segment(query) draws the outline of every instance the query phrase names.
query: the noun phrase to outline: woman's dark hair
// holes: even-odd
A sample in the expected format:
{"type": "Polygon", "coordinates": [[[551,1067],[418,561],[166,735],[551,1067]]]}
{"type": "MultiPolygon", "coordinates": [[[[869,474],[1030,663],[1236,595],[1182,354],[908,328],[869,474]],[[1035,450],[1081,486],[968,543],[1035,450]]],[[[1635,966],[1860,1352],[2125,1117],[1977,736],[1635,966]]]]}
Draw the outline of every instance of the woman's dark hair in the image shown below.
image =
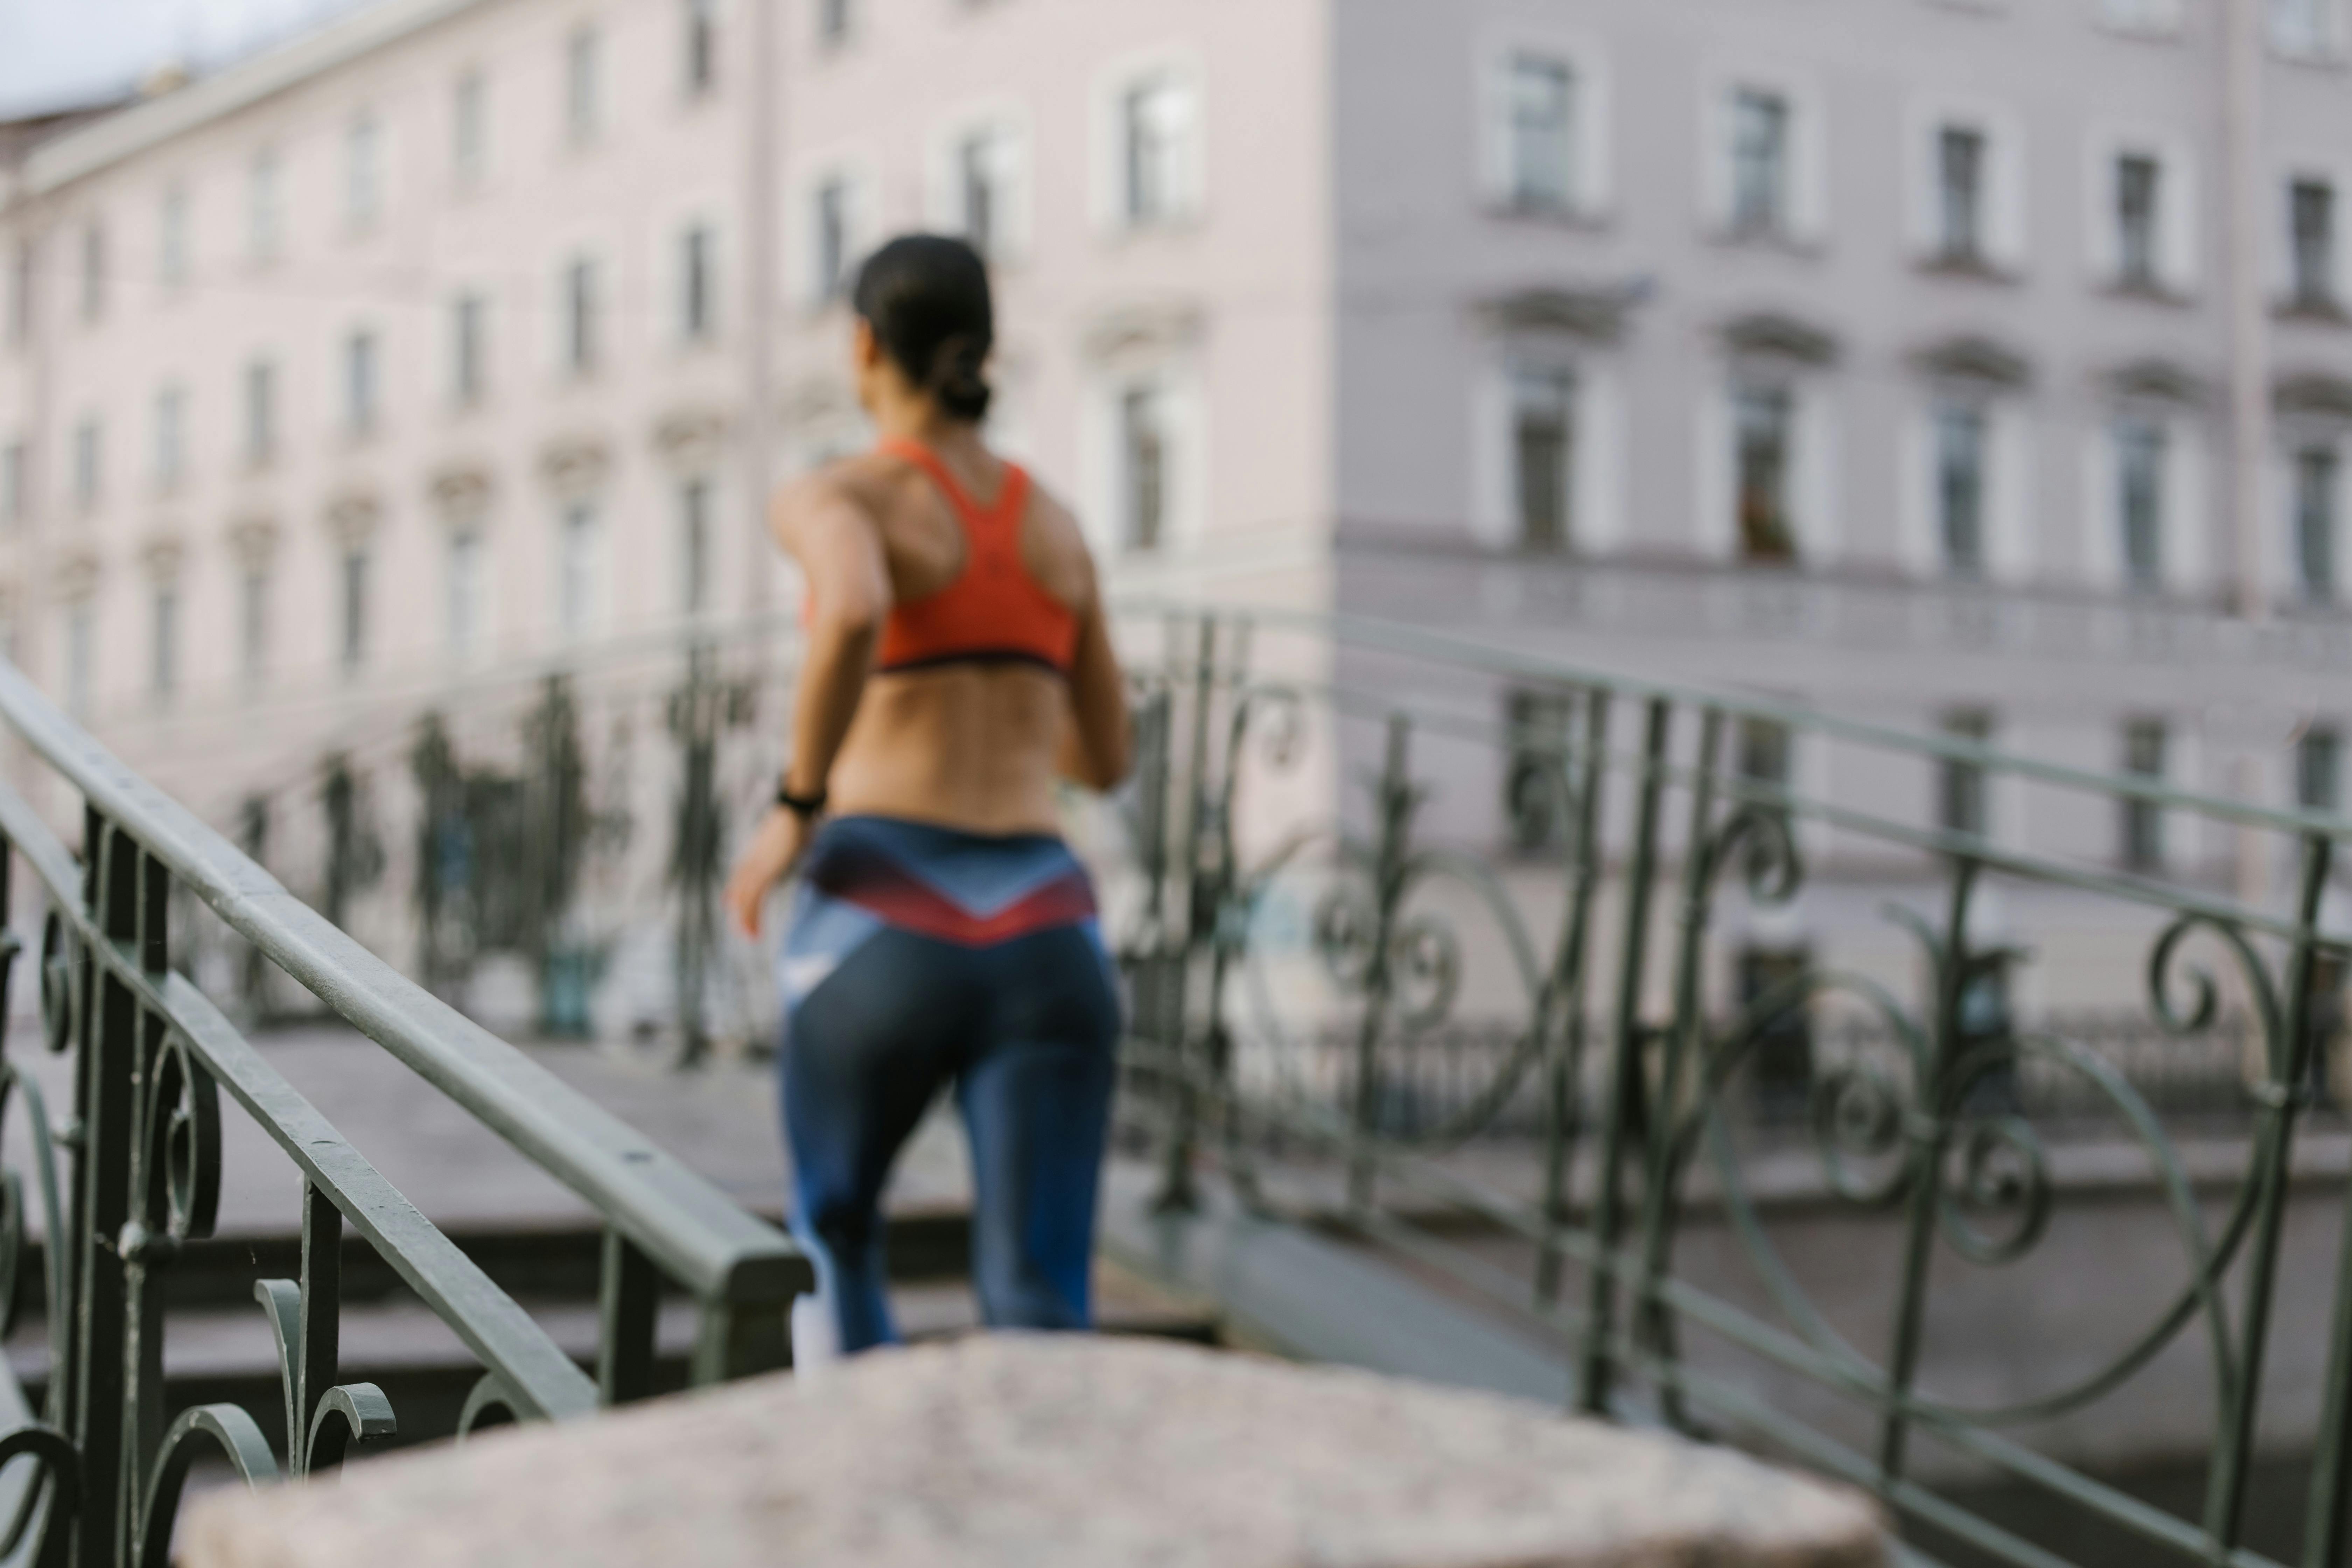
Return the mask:
{"type": "Polygon", "coordinates": [[[916,386],[930,394],[949,415],[975,423],[985,416],[993,395],[982,374],[993,340],[992,304],[985,264],[971,246],[958,238],[916,234],[893,240],[873,254],[862,267],[854,294],[855,310],[870,325],[880,345],[916,386]]]}

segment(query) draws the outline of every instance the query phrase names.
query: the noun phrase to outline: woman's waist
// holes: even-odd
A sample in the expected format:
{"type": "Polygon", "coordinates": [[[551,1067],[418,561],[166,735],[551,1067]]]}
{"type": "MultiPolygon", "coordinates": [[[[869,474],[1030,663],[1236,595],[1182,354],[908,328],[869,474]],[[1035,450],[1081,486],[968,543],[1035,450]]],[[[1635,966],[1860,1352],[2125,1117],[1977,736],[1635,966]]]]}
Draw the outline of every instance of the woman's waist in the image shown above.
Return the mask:
{"type": "Polygon", "coordinates": [[[1057,833],[1044,831],[980,832],[950,824],[895,816],[861,813],[833,817],[819,829],[802,865],[805,885],[819,901],[854,905],[892,925],[977,946],[1041,929],[1091,919],[1097,912],[1092,883],[1083,865],[1057,833]]]}
{"type": "Polygon", "coordinates": [[[861,726],[845,743],[828,776],[828,796],[836,814],[919,822],[985,837],[1059,832],[1055,746],[1051,740],[1014,730],[989,740],[945,727],[935,731],[906,726],[861,726]]]}

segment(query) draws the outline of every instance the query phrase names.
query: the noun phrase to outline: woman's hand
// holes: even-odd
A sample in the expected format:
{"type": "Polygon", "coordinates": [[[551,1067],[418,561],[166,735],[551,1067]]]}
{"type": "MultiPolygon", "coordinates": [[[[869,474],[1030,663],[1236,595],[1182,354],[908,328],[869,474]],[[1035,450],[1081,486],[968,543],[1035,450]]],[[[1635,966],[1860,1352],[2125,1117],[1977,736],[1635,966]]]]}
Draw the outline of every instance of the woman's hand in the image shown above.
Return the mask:
{"type": "Polygon", "coordinates": [[[753,939],[760,937],[763,910],[768,893],[790,872],[804,848],[813,829],[810,819],[779,805],[769,812],[734,868],[723,894],[725,907],[740,931],[753,939]]]}

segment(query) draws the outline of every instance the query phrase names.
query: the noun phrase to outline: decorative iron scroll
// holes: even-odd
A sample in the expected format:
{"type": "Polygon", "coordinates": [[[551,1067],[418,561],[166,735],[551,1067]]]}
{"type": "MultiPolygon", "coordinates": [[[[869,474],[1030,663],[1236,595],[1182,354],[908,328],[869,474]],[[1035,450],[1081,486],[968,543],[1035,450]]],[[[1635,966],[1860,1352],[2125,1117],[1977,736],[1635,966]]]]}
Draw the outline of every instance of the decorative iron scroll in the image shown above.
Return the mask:
{"type": "MultiPolygon", "coordinates": [[[[1612,1414],[1636,1398],[1695,1433],[1726,1423],[1874,1489],[1898,1512],[2001,1561],[2047,1567],[2050,1552],[1960,1508],[1916,1478],[1918,1433],[2108,1521],[2166,1561],[2270,1563],[2242,1542],[2294,1134],[2315,1093],[2316,965],[2352,954],[2319,921],[2340,828],[1851,724],[1821,726],[1840,742],[1992,770],[2270,832],[2300,863],[2298,902],[2283,916],[2232,905],[2185,886],[2032,856],[1797,791],[1731,757],[1754,725],[1803,731],[1810,716],[1586,675],[1465,644],[1434,692],[1524,690],[1505,724],[1370,685],[1265,678],[1249,668],[1280,616],[1172,621],[1148,810],[1133,822],[1148,896],[1121,952],[1161,1002],[1139,1012],[1130,1056],[1134,1111],[1166,1142],[1164,1205],[1192,1203],[1196,1168],[1214,1159],[1248,1203],[1296,1205],[1453,1269],[1473,1289],[1504,1290],[1494,1263],[1416,1226],[1433,1205],[1533,1244],[1534,1274],[1507,1287],[1573,1347],[1581,1407],[1612,1414]],[[1951,1398],[1926,1383],[1931,1257],[1969,1270],[2011,1270],[2041,1255],[2066,1201],[2042,1105],[2122,1129],[2178,1241],[2178,1280],[2160,1299],[2118,1303],[2114,1346],[2054,1385],[1989,1402],[1951,1398]],[[2248,1075],[2228,1107],[2243,1163],[2216,1210],[2210,1158],[2194,1182],[2177,1138],[2123,1059],[2060,1018],[2028,1026],[1985,999],[2032,957],[1977,938],[1988,883],[2053,888],[2153,917],[2139,1033],[2250,1051],[2248,1075]],[[1750,1178],[1759,1067],[1796,1019],[1835,1016],[1869,1048],[1814,1065],[1792,1133],[1808,1141],[1824,1200],[1890,1215],[1902,1239],[1878,1347],[1855,1342],[1780,1254],[1750,1178]],[[1709,1005],[1718,913],[1734,900],[1764,912],[1808,896],[1811,832],[1904,855],[1940,903],[1932,916],[1898,900],[1885,912],[1916,948],[1917,993],[1811,963],[1723,1010],[1709,1005]],[[2013,1434],[2096,1406],[2190,1333],[2210,1364],[2213,1465],[2200,1518],[2166,1516],[2035,1453],[2013,1434]],[[1679,1345],[1685,1325],[1834,1391],[1870,1414],[1877,1435],[1868,1452],[1848,1447],[1694,1363],[1679,1345]],[[1696,1205],[1726,1225],[1770,1310],[1716,1300],[1682,1275],[1675,1250],[1696,1205]],[[1457,1028],[1472,994],[1493,1047],[1435,1113],[1403,1102],[1420,1054],[1457,1028]],[[1508,1149],[1540,1178],[1534,1193],[1481,1185],[1464,1154],[1508,1149]],[[1331,769],[1338,810],[1273,809],[1312,759],[1331,769]],[[1461,780],[1498,780],[1487,844],[1465,837],[1461,780]],[[1344,1175],[1341,1204],[1324,1210],[1314,1170],[1344,1175]],[[1452,748],[1448,765],[1415,766],[1422,736],[1452,748]],[[1587,1277],[1581,1303],[1563,1300],[1570,1264],[1587,1277]],[[1277,1199],[1270,1161],[1287,1160],[1295,1177],[1277,1199]],[[1449,787],[1458,792],[1442,826],[1427,808],[1449,787]],[[2227,974],[2190,962],[2210,950],[2227,974]]],[[[2339,1300],[2303,1563],[2337,1568],[2352,1547],[2343,1457],[2352,1450],[2352,1300],[2339,1300]]],[[[1358,641],[1379,657],[1444,667],[1456,650],[1435,635],[1372,629],[1358,641]]],[[[1346,672],[1346,627],[1308,663],[1346,672]]]]}

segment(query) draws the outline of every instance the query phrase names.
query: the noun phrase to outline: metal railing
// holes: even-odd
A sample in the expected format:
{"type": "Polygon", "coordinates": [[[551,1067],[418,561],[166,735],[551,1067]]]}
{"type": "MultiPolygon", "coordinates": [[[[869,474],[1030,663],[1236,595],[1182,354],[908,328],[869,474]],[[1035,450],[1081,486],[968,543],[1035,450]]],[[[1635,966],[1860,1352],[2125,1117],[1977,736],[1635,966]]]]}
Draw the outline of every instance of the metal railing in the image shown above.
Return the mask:
{"type": "Polygon", "coordinates": [[[2345,820],[2252,806],[1767,702],[1605,676],[1474,639],[1341,617],[1167,611],[1144,677],[1146,780],[1129,805],[1123,945],[1135,983],[1129,1107],[1162,1161],[1161,1205],[1197,1207],[1212,1171],[1244,1207],[1310,1216],[1411,1258],[1547,1326],[1572,1361],[1580,1408],[1749,1441],[1873,1489],[1929,1550],[1975,1561],[2056,1568],[2069,1560],[1956,1500],[1994,1479],[2040,1493],[2111,1531],[2115,1561],[2335,1566],[2352,1561],[2351,1450],[2352,1243],[2309,1268],[2285,1247],[2291,1191],[2333,1230],[2345,1184],[2306,1131],[2335,1062],[2351,938],[2335,889],[2345,820]],[[1939,1387],[1940,1294],[2012,1281],[2022,1323],[2040,1291],[2084,1292],[2044,1243],[2073,1198],[2045,1130],[2092,1119],[2133,1158],[2181,1263],[2161,1297],[2105,1302],[2114,1342],[2040,1388],[1939,1387]],[[2053,1454],[2047,1442],[2172,1357],[2202,1358],[2209,1484],[2194,1518],[2168,1513],[2053,1454]],[[2249,1546],[2248,1483],[2282,1393],[2269,1369],[2289,1265],[2329,1296],[2327,1343],[2288,1346],[2325,1373],[2300,1479],[2307,1513],[2274,1556],[2249,1546]],[[1758,1194],[1768,1163],[1785,1176],[1789,1148],[1755,1136],[1759,1080],[1776,1080],[1793,1104],[1819,1200],[1876,1219],[1885,1284],[1829,1303],[1758,1194]],[[1955,774],[2005,820],[1938,826],[1934,802],[1955,774]],[[2152,1077],[2126,1069],[2165,1040],[2191,1056],[2152,1077]],[[2200,1121],[2191,1161],[2180,1113],[2218,1110],[2200,1121]]]}
{"type": "MultiPolygon", "coordinates": [[[[0,1277],[13,1282],[37,1216],[52,1370],[37,1421],[0,1438],[0,1460],[29,1454],[39,1476],[23,1484],[0,1550],[34,1563],[162,1568],[189,1467],[209,1450],[250,1483],[320,1470],[394,1433],[395,1412],[374,1384],[338,1383],[341,1242],[348,1225],[479,1360],[483,1370],[459,1419],[460,1435],[491,1420],[572,1419],[651,1390],[659,1293],[665,1282],[694,1298],[700,1318],[690,1374],[706,1382],[783,1364],[783,1315],[800,1265],[788,1239],[520,1052],[410,983],[68,722],[16,669],[0,664],[0,715],[46,773],[43,784],[78,796],[81,853],[70,852],[22,794],[0,786],[0,928],[18,858],[46,901],[37,972],[42,1027],[49,1048],[72,1058],[73,1106],[59,1121],[20,1067],[0,1063],[0,1099],[19,1098],[29,1148],[0,1187],[0,1277]],[[173,963],[173,910],[193,897],[267,962],[593,1206],[604,1225],[597,1369],[593,1377],[337,1132],[173,963]],[[221,1089],[286,1153],[303,1182],[299,1278],[259,1281],[256,1294],[277,1336],[288,1433],[285,1453],[274,1454],[251,1412],[232,1404],[200,1405],[164,1426],[163,1287],[184,1245],[210,1233],[220,1189],[221,1089]]],[[[10,937],[0,973],[0,1016],[21,943],[10,937]]]]}
{"type": "MultiPolygon", "coordinates": [[[[1118,623],[1141,712],[1139,776],[1115,801],[1071,813],[1131,982],[1127,1145],[1152,1152],[1169,1206],[1209,1201],[1212,1177],[1245,1205],[1350,1231],[1542,1326],[1574,1363],[1582,1408],[1739,1437],[1872,1488],[1941,1555],[2052,1568],[2068,1559],[1962,1503],[2001,1476],[2110,1527],[2120,1559],[2335,1568],[2345,1561],[2352,1313],[2335,1273],[2285,1241],[2342,1226],[2344,989],[2352,941],[2339,909],[2341,819],[2273,811],[1779,704],[1622,679],[1458,637],[1342,617],[1128,606],[1118,623]],[[2084,1294],[2051,1237],[2087,1203],[2113,1203],[2119,1150],[2181,1260],[2160,1300],[2116,1295],[2114,1345],[2046,1386],[1991,1399],[1948,1384],[1938,1299],[1983,1279],[2033,1302],[2084,1294]],[[2159,1511],[2044,1436],[2117,1405],[2185,1357],[2207,1400],[2208,1497],[2194,1516],[2159,1511]],[[1781,1227],[1827,1209],[1864,1216],[1889,1278],[1861,1300],[1825,1300],[1781,1227]],[[2249,1545],[2249,1476],[2280,1439],[2274,1415],[2315,1404],[2294,1433],[2310,1517],[2287,1547],[2249,1545]],[[2281,1290],[2328,1295],[2328,1342],[2276,1356],[2281,1290]],[[1939,795],[1990,813],[1990,834],[1938,826],[1939,795]]],[[[710,912],[727,827],[755,816],[782,760],[786,630],[702,626],[370,723],[309,775],[255,795],[278,874],[348,906],[353,927],[457,998],[480,963],[525,959],[547,1027],[665,1028],[688,1058],[704,1036],[772,1041],[774,1003],[759,956],[724,938],[710,912]],[[627,1009],[586,1005],[628,983],[633,951],[671,970],[627,1009]]]]}

